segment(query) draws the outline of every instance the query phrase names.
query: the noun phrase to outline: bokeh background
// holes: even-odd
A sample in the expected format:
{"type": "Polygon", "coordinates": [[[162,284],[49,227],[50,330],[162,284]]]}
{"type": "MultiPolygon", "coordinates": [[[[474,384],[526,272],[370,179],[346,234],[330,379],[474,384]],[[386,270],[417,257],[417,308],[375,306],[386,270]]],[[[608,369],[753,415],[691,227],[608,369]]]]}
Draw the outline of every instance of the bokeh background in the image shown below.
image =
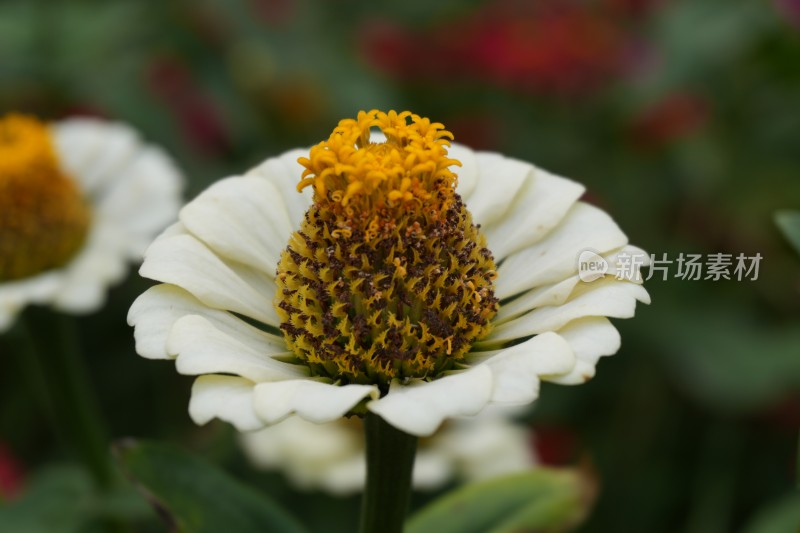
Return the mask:
{"type": "MultiPolygon", "coordinates": [[[[79,114],[129,121],[149,140],[167,148],[187,174],[187,200],[218,179],[239,173],[288,148],[310,145],[326,137],[339,118],[354,116],[360,108],[407,109],[445,124],[459,142],[521,158],[588,185],[587,200],[610,212],[634,243],[655,254],[725,253],[763,256],[757,281],[691,281],[657,276],[645,283],[654,304],[639,308],[635,319],[617,322],[623,338],[622,351],[600,363],[597,377],[581,387],[544,386],[540,401],[525,419],[536,434],[531,443],[547,465],[582,465],[595,475],[600,490],[592,513],[578,531],[721,533],[731,531],[796,531],[800,503],[795,488],[800,396],[800,259],[773,224],[776,209],[800,207],[800,3],[796,0],[638,0],[444,1],[410,0],[388,7],[374,2],[279,0],[3,0],[0,4],[0,111],[26,111],[51,120],[79,114]]],[[[112,292],[108,307],[78,321],[93,387],[114,438],[139,437],[172,441],[193,450],[268,493],[318,530],[352,530],[359,499],[295,494],[280,475],[254,472],[243,459],[232,430],[221,422],[195,428],[186,412],[191,379],[136,356],[125,316],[132,300],[150,284],[134,273],[112,292]]],[[[41,513],[79,483],[70,481],[70,457],[51,432],[32,388],[22,379],[24,359],[11,338],[0,338],[0,494],[10,502],[39,497],[29,507],[41,513]],[[52,493],[29,495],[42,482],[52,493]]],[[[129,505],[138,531],[162,531],[156,516],[132,495],[119,505],[129,505]]],[[[61,528],[71,511],[61,511],[61,528]]]]}

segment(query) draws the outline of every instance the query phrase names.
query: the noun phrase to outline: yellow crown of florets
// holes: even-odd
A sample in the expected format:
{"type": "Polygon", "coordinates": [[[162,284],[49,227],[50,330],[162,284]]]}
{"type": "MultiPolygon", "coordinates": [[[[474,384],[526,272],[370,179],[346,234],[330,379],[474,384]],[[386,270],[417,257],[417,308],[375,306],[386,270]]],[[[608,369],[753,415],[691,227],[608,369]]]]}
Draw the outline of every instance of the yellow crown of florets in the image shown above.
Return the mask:
{"type": "Polygon", "coordinates": [[[341,120],[327,141],[313,147],[308,158],[298,159],[305,168],[297,190],[313,186],[314,201],[282,254],[276,272],[277,292],[275,306],[288,347],[310,367],[312,374],[347,383],[374,383],[386,390],[393,379],[436,377],[458,366],[474,342],[487,334],[499,305],[493,287],[497,267],[482,235],[455,189],[457,177],[449,168],[460,163],[446,156],[452,136],[442,125],[411,113],[360,112],[356,119],[341,120]],[[387,138],[384,142],[370,143],[371,128],[379,128],[387,138]]]}
{"type": "Polygon", "coordinates": [[[416,200],[424,201],[437,191],[452,195],[458,178],[448,167],[461,163],[446,156],[453,135],[440,124],[407,111],[401,112],[359,111],[356,119],[341,120],[328,139],[313,147],[308,158],[297,160],[305,167],[297,191],[313,185],[316,201],[329,201],[345,207],[354,203],[367,209],[390,207],[416,200]],[[387,138],[384,143],[370,143],[371,128],[379,128],[387,138]]]}

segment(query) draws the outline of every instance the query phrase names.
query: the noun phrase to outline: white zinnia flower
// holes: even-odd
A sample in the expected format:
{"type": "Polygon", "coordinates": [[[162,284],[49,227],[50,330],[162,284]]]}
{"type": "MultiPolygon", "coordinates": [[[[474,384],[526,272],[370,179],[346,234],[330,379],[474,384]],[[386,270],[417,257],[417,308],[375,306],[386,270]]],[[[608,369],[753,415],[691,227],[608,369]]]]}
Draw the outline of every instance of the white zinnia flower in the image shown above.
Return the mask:
{"type": "Polygon", "coordinates": [[[97,310],[104,303],[106,287],[124,277],[128,260],[140,260],[145,249],[155,235],[174,219],[180,206],[181,177],[170,159],[158,148],[144,144],[129,126],[92,119],[70,119],[46,125],[28,116],[11,114],[0,118],[0,333],[9,328],[20,311],[28,304],[49,304],[61,311],[83,313],[97,310]]]}
{"type": "MultiPolygon", "coordinates": [[[[320,424],[309,422],[299,417],[291,417],[258,431],[240,433],[240,441],[247,457],[257,468],[283,472],[292,483],[301,489],[317,489],[339,495],[358,493],[363,490],[366,477],[365,447],[362,421],[356,417],[320,424]]],[[[448,422],[433,436],[420,442],[416,455],[413,473],[413,487],[420,490],[434,490],[451,481],[476,481],[527,470],[536,464],[529,432],[521,426],[510,421],[504,409],[486,409],[475,417],[459,419],[448,422]]]]}
{"type": "Polygon", "coordinates": [[[314,423],[333,421],[349,412],[373,412],[398,429],[417,436],[431,435],[446,418],[475,415],[491,403],[522,405],[537,399],[541,379],[569,384],[581,383],[592,377],[599,357],[617,352],[621,338],[607,317],[633,317],[636,301],[650,301],[641,284],[609,275],[587,284],[578,280],[578,253],[590,248],[614,264],[617,255],[642,252],[627,245],[627,237],[604,211],[578,201],[584,187],[521,161],[452,144],[442,126],[411,114],[372,112],[341,122],[329,139],[308,151],[295,150],[266,161],[246,175],[219,181],[182,209],[177,223],[157,238],[146,253],[140,275],[162,282],[139,297],[129,312],[139,355],[154,359],[175,359],[178,372],[197,376],[188,410],[196,423],[203,424],[217,416],[243,430],[256,430],[295,414],[314,423]],[[387,142],[369,143],[371,127],[381,128],[387,142]]]}

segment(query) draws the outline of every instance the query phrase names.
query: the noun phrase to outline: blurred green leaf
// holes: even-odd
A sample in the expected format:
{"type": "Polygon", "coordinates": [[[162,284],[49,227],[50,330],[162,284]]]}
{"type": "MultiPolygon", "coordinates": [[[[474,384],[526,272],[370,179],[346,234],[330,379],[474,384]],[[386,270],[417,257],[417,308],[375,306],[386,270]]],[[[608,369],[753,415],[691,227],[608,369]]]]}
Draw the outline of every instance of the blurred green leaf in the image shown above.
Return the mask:
{"type": "Polygon", "coordinates": [[[743,529],[743,533],[793,533],[800,532],[800,494],[793,494],[782,499],[777,502],[771,503],[759,511],[747,526],[743,529]]]}
{"type": "Polygon", "coordinates": [[[800,254],[800,211],[781,210],[775,214],[775,222],[786,237],[798,253],[800,254]]]}
{"type": "Polygon", "coordinates": [[[72,533],[80,530],[90,521],[91,495],[92,488],[90,479],[84,471],[77,467],[59,467],[46,470],[35,477],[21,499],[4,507],[0,507],[0,530],[18,533],[72,533]]]}
{"type": "Polygon", "coordinates": [[[243,485],[212,465],[173,446],[159,443],[128,441],[116,447],[118,459],[146,496],[168,522],[178,531],[192,533],[217,533],[223,531],[234,531],[238,533],[277,531],[288,533],[305,531],[303,527],[292,517],[263,495],[243,485]]]}
{"type": "Polygon", "coordinates": [[[726,413],[748,413],[771,405],[800,387],[800,360],[797,356],[797,348],[800,344],[800,326],[793,323],[779,325],[759,323],[751,313],[714,291],[694,290],[694,299],[684,294],[692,287],[680,287],[673,282],[670,294],[660,292],[653,297],[660,305],[651,312],[642,316],[642,325],[646,326],[652,344],[656,346],[678,378],[677,382],[695,398],[710,407],[726,413]],[[699,295],[706,295],[703,302],[699,295]]]}
{"type": "Polygon", "coordinates": [[[57,466],[43,469],[34,476],[21,498],[4,505],[0,504],[0,531],[19,533],[68,533],[83,532],[110,519],[133,519],[150,518],[151,512],[139,495],[128,487],[123,487],[101,494],[97,493],[87,472],[78,466],[57,466]]]}
{"type": "Polygon", "coordinates": [[[508,476],[466,486],[443,496],[414,515],[409,521],[406,528],[406,533],[446,533],[535,531],[539,532],[564,531],[580,523],[586,515],[593,502],[593,483],[578,471],[541,468],[527,473],[508,476]]]}

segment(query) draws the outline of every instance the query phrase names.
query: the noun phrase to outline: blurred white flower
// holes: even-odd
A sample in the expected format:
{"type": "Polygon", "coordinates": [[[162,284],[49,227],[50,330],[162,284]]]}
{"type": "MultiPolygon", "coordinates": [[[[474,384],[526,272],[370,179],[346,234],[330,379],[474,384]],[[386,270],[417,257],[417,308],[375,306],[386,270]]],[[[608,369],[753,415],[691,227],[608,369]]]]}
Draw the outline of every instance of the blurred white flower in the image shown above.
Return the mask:
{"type": "Polygon", "coordinates": [[[578,254],[589,248],[614,265],[619,254],[642,254],[604,211],[578,200],[585,188],[521,161],[449,143],[443,127],[412,114],[374,111],[340,123],[328,140],[308,150],[295,150],[266,161],[247,175],[219,181],[182,209],[178,223],[160,235],[148,249],[140,274],[163,283],[142,294],[129,311],[139,355],[154,359],[175,359],[178,372],[197,376],[188,411],[198,425],[218,417],[245,431],[259,429],[295,414],[316,424],[336,420],[349,412],[369,410],[406,433],[429,437],[445,419],[476,415],[489,404],[525,405],[537,399],[541,379],[566,384],[582,383],[592,377],[599,357],[617,352],[621,338],[607,317],[633,317],[636,301],[650,302],[640,281],[609,276],[587,283],[579,281],[578,254]],[[369,132],[378,126],[386,137],[369,132]]]}
{"type": "Polygon", "coordinates": [[[173,163],[160,148],[143,144],[136,132],[126,125],[87,118],[65,120],[46,125],[29,116],[11,114],[0,118],[0,332],[9,328],[20,311],[28,304],[50,305],[59,310],[72,313],[86,313],[96,310],[104,303],[107,287],[124,277],[128,261],[140,261],[145,249],[155,235],[175,219],[181,200],[182,178],[173,163]]]}
{"type": "MultiPolygon", "coordinates": [[[[356,417],[320,424],[309,422],[299,417],[291,417],[259,431],[241,433],[239,438],[245,454],[255,467],[265,470],[280,471],[298,488],[309,490],[316,489],[339,495],[358,493],[363,490],[366,477],[365,451],[362,421],[356,417]]],[[[413,487],[419,490],[435,490],[450,482],[471,482],[526,470],[536,465],[530,432],[509,420],[507,409],[493,408],[473,417],[448,421],[435,435],[420,441],[413,470],[413,487]]]]}

